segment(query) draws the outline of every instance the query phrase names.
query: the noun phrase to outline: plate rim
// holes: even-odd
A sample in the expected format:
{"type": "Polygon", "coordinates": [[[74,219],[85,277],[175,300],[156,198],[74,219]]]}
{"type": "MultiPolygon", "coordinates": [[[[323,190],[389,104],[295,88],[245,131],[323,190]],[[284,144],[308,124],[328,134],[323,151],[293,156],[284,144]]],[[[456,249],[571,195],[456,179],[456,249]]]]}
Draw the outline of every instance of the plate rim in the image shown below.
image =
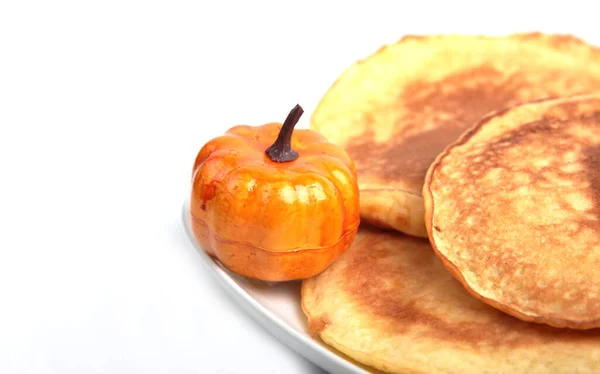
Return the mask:
{"type": "Polygon", "coordinates": [[[181,213],[184,228],[189,240],[199,254],[205,267],[221,287],[225,291],[231,296],[239,307],[250,314],[254,321],[294,351],[328,372],[336,373],[367,374],[365,370],[331,351],[318,342],[300,333],[262,305],[233,280],[227,272],[218,265],[216,261],[203,250],[197,242],[194,234],[191,229],[190,202],[189,196],[184,201],[181,213]]]}

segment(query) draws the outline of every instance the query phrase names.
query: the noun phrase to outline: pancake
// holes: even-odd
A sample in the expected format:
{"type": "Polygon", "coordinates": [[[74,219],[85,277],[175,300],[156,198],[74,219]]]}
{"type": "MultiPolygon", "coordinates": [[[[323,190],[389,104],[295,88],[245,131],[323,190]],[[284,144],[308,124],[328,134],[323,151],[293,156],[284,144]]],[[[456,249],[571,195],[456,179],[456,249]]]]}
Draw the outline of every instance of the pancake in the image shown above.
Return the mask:
{"type": "Polygon", "coordinates": [[[588,95],[530,103],[488,116],[440,155],[429,171],[424,189],[430,240],[445,266],[459,279],[472,294],[489,304],[521,319],[562,327],[581,328],[600,327],[600,95],[588,95]]]}
{"type": "Polygon", "coordinates": [[[311,117],[311,128],[319,131],[331,141],[343,146],[354,160],[358,171],[362,220],[383,227],[392,228],[415,236],[426,237],[422,191],[423,182],[428,168],[438,154],[482,117],[490,112],[523,102],[550,97],[573,95],[600,90],[600,51],[572,36],[527,33],[504,36],[435,35],[431,36],[408,36],[393,44],[384,47],[372,55],[348,68],[324,95],[311,117]]]}
{"type": "Polygon", "coordinates": [[[426,239],[409,236],[401,233],[361,227],[354,243],[342,257],[321,274],[302,283],[302,306],[311,332],[336,349],[362,363],[390,373],[598,373],[600,369],[600,330],[582,330],[558,329],[546,325],[524,322],[485,304],[469,295],[464,288],[442,265],[426,239]]]}

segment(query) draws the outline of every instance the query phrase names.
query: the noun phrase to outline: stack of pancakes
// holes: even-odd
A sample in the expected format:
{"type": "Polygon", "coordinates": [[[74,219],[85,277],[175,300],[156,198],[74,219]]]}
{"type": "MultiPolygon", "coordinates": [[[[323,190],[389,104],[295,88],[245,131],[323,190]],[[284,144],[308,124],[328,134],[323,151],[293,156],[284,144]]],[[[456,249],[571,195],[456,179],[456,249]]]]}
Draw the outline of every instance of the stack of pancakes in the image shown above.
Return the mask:
{"type": "Polygon", "coordinates": [[[491,37],[458,35],[411,36],[385,47],[346,70],[325,95],[311,118],[311,127],[345,148],[355,161],[359,180],[362,224],[356,239],[347,253],[320,275],[302,282],[302,305],[312,334],[359,362],[390,373],[600,373],[600,50],[573,36],[530,33],[491,37]]]}

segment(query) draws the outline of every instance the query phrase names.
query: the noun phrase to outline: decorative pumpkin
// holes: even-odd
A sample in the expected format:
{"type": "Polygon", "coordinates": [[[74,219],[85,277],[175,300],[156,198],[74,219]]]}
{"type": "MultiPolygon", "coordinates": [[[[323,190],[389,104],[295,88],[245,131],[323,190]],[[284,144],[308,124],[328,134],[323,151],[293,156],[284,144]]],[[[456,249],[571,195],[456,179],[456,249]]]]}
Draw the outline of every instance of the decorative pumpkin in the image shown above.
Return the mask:
{"type": "Polygon", "coordinates": [[[297,104],[283,123],[269,123],[259,126],[239,125],[231,128],[222,136],[212,139],[201,148],[194,163],[190,206],[192,227],[199,244],[210,255],[216,258],[228,269],[241,275],[266,281],[283,281],[308,278],[321,272],[346,251],[354,239],[359,225],[359,193],[354,162],[343,149],[329,142],[320,134],[312,130],[293,130],[304,110],[297,104]]]}

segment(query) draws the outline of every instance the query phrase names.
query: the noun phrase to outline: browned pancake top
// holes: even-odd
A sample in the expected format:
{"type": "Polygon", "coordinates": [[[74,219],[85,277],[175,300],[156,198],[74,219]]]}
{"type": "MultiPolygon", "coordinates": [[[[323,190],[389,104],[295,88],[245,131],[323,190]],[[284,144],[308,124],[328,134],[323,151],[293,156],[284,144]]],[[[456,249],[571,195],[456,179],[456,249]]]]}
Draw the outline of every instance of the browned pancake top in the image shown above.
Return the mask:
{"type": "Polygon", "coordinates": [[[600,97],[586,97],[533,103],[498,114],[485,120],[442,156],[432,168],[429,185],[425,187],[433,243],[448,266],[470,290],[495,306],[521,318],[555,325],[581,328],[600,325],[600,203],[600,97]]]}
{"type": "Polygon", "coordinates": [[[330,139],[344,145],[357,166],[361,189],[400,188],[420,195],[424,178],[428,168],[438,154],[488,112],[531,100],[600,90],[600,53],[577,39],[563,36],[547,36],[536,34],[524,34],[507,37],[439,36],[405,39],[380,51],[347,71],[327,93],[313,116],[311,125],[330,139]]]}
{"type": "Polygon", "coordinates": [[[513,348],[558,339],[592,340],[600,344],[600,330],[589,330],[583,331],[559,329],[544,325],[524,322],[487,305],[467,294],[462,285],[445,270],[425,239],[410,237],[368,228],[363,229],[357,247],[345,259],[344,269],[340,275],[346,281],[343,286],[346,293],[368,313],[384,318],[394,331],[403,333],[418,325],[428,327],[428,336],[445,341],[454,341],[473,346],[481,345],[513,348]],[[455,315],[451,310],[460,311],[460,315],[455,315]],[[450,315],[441,315],[442,310],[450,315]]]}
{"type": "Polygon", "coordinates": [[[370,128],[379,124],[365,122],[366,131],[350,139],[347,145],[348,151],[355,160],[361,173],[375,173],[384,181],[392,181],[399,178],[410,178],[417,182],[422,180],[428,168],[436,156],[449,144],[455,140],[472,124],[490,111],[517,103],[521,98],[520,93],[529,85],[522,75],[516,75],[509,79],[490,65],[481,66],[451,75],[440,81],[426,82],[414,81],[406,85],[397,97],[398,106],[404,106],[403,116],[395,119],[395,132],[387,142],[378,142],[373,139],[374,131],[370,128]],[[421,131],[423,122],[436,124],[425,131],[421,131]]]}
{"type": "Polygon", "coordinates": [[[452,373],[475,372],[559,372],[575,367],[584,372],[589,372],[600,366],[600,330],[577,330],[559,329],[544,325],[524,322],[487,305],[469,295],[465,289],[444,267],[431,249],[428,240],[362,227],[354,243],[348,252],[321,275],[306,281],[303,286],[303,306],[310,320],[318,321],[320,334],[323,339],[344,352],[367,363],[391,372],[445,372],[452,373]]]}

